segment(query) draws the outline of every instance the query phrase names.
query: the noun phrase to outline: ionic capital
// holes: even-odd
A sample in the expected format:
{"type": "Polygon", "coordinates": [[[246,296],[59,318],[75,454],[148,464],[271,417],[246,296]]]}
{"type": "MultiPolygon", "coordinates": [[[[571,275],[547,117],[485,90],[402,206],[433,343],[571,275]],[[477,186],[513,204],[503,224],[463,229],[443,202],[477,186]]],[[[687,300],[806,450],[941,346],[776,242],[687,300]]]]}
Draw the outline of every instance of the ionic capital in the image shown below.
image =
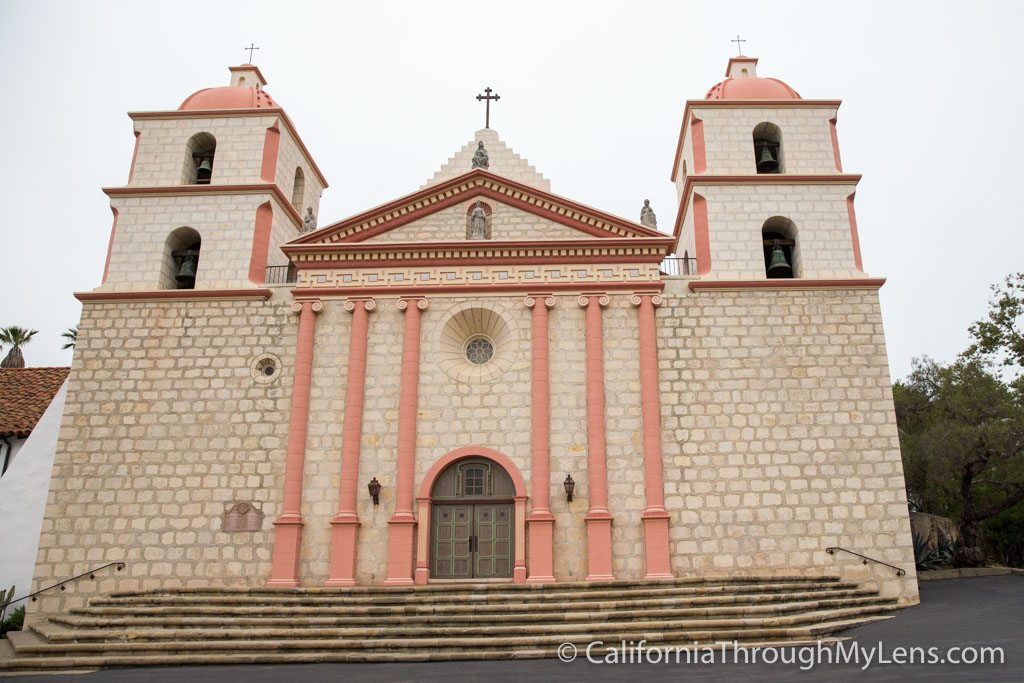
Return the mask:
{"type": "Polygon", "coordinates": [[[377,305],[374,299],[370,298],[367,299],[357,298],[346,300],[344,304],[345,310],[352,313],[358,305],[362,305],[367,312],[371,312],[376,309],[377,305]]]}
{"type": "Polygon", "coordinates": [[[400,298],[396,305],[399,310],[405,311],[411,303],[415,303],[416,307],[421,311],[426,310],[428,306],[428,301],[426,298],[416,297],[412,297],[408,298],[400,298]]]}
{"type": "Polygon", "coordinates": [[[292,302],[292,309],[294,313],[301,313],[304,304],[308,303],[312,304],[311,309],[314,314],[321,312],[323,309],[323,304],[321,299],[300,299],[292,302]]]}
{"type": "Polygon", "coordinates": [[[552,295],[546,294],[534,294],[532,295],[527,295],[524,299],[525,306],[529,308],[533,308],[538,300],[543,302],[548,309],[555,307],[555,299],[552,295]]]}
{"type": "Polygon", "coordinates": [[[633,294],[630,300],[633,306],[640,306],[643,300],[643,298],[648,297],[655,308],[662,304],[662,298],[659,292],[638,292],[633,294]]]}
{"type": "Polygon", "coordinates": [[[598,304],[601,308],[607,307],[610,302],[610,300],[607,294],[596,294],[583,294],[579,296],[578,300],[579,306],[586,308],[592,299],[596,300],[598,304]]]}

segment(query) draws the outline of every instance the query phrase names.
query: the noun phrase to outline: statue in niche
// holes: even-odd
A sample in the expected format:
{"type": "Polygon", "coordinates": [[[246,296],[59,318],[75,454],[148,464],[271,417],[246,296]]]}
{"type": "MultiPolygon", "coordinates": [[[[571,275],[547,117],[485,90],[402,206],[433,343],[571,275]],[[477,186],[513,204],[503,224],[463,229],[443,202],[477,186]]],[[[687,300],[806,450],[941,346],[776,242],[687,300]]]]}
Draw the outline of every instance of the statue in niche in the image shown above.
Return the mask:
{"type": "Polygon", "coordinates": [[[478,147],[472,159],[472,168],[489,168],[489,160],[487,152],[484,147],[483,141],[478,141],[478,147]]]}
{"type": "Polygon", "coordinates": [[[316,228],[316,217],[313,213],[312,207],[307,207],[307,214],[303,218],[303,222],[302,233],[313,232],[316,228]]]}
{"type": "Polygon", "coordinates": [[[650,199],[644,199],[644,205],[641,210],[640,223],[645,226],[653,229],[657,229],[657,221],[655,213],[650,206],[650,199]]]}
{"type": "Polygon", "coordinates": [[[488,222],[486,213],[481,202],[477,201],[470,215],[467,238],[472,240],[481,239],[489,239],[490,237],[488,226],[488,222]]]}

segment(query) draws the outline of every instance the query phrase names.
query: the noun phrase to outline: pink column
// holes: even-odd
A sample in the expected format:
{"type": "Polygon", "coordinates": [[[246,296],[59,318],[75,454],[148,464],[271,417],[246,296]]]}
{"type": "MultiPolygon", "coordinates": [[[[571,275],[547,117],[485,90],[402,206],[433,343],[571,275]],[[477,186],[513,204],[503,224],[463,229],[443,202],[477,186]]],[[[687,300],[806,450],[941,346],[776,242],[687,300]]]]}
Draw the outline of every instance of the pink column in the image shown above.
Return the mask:
{"type": "Polygon", "coordinates": [[[532,425],[531,440],[532,449],[531,466],[531,475],[533,490],[533,504],[530,516],[526,520],[529,526],[530,555],[528,583],[553,582],[553,527],[555,520],[550,511],[550,490],[549,441],[550,423],[549,396],[549,355],[548,308],[554,307],[555,299],[551,296],[526,296],[525,303],[532,311],[531,356],[532,379],[531,420],[532,425]]]}
{"type": "Polygon", "coordinates": [[[397,452],[396,505],[395,514],[388,522],[390,526],[389,534],[388,574],[384,585],[413,585],[415,531],[416,523],[413,506],[413,493],[415,473],[415,455],[420,345],[420,327],[421,311],[427,309],[427,299],[400,299],[397,304],[398,308],[405,311],[405,321],[402,360],[397,452]]]}
{"type": "Polygon", "coordinates": [[[587,581],[613,580],[612,565],[611,533],[612,517],[607,508],[607,490],[604,387],[602,309],[610,303],[607,295],[581,295],[578,300],[580,305],[586,308],[585,323],[585,346],[586,350],[588,457],[590,507],[586,517],[588,542],[588,570],[587,581]]]}
{"type": "Polygon", "coordinates": [[[292,400],[285,475],[285,487],[282,513],[274,523],[275,531],[271,576],[267,586],[299,586],[298,572],[303,521],[301,517],[301,498],[315,332],[315,315],[324,309],[320,300],[294,301],[291,309],[300,314],[293,381],[292,400]]]}
{"type": "Polygon", "coordinates": [[[660,411],[660,391],[658,377],[655,306],[661,303],[661,295],[640,293],[631,298],[633,305],[638,306],[639,330],[639,350],[641,390],[645,494],[646,504],[643,516],[646,566],[645,579],[673,578],[671,571],[669,543],[669,516],[665,509],[662,464],[660,411]]]}
{"type": "Polygon", "coordinates": [[[342,464],[338,515],[331,520],[332,530],[330,574],[325,586],[341,586],[356,585],[355,574],[357,552],[357,531],[360,524],[357,512],[360,446],[363,416],[368,332],[368,314],[377,307],[373,300],[347,300],[344,307],[353,314],[351,331],[342,446],[342,464]]]}

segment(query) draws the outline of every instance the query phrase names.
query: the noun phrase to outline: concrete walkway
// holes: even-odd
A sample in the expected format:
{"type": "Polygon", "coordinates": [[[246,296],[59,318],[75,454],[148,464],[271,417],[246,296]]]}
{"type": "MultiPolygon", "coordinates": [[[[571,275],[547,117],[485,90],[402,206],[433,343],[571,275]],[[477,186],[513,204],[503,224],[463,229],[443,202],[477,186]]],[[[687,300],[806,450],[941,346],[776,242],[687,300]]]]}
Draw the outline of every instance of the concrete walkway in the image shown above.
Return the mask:
{"type": "MultiPolygon", "coordinates": [[[[299,665],[117,669],[89,673],[5,678],[36,683],[263,683],[371,682],[414,681],[445,683],[470,680],[474,683],[561,681],[620,681],[635,678],[647,682],[662,681],[860,681],[1020,681],[1024,680],[1024,576],[998,576],[921,583],[921,605],[894,613],[897,617],[848,631],[844,648],[850,653],[855,643],[861,648],[860,663],[822,663],[808,669],[806,657],[816,654],[817,647],[804,651],[788,649],[767,655],[795,663],[736,663],[731,652],[724,663],[720,654],[715,663],[676,663],[674,654],[669,663],[589,663],[582,651],[572,664],[551,660],[401,664],[315,664],[299,665]],[[868,650],[882,645],[886,661],[899,656],[895,648],[935,648],[935,658],[945,658],[950,648],[1002,648],[1004,664],[898,664],[873,662],[863,670],[868,650]]],[[[605,658],[611,643],[593,649],[592,656],[605,658]]],[[[971,652],[956,652],[953,656],[969,660],[971,652]]],[[[822,656],[836,659],[835,647],[822,656]]]]}

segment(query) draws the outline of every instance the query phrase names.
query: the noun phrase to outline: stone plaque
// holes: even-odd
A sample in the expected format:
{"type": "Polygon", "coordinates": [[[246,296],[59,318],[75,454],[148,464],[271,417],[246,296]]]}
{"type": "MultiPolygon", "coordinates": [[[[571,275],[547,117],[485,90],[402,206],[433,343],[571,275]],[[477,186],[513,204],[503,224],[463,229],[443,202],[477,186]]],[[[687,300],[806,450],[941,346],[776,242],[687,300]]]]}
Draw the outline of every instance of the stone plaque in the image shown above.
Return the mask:
{"type": "Polygon", "coordinates": [[[222,531],[228,532],[239,531],[259,531],[262,525],[264,513],[249,503],[239,502],[226,511],[223,517],[222,527],[222,531]]]}

